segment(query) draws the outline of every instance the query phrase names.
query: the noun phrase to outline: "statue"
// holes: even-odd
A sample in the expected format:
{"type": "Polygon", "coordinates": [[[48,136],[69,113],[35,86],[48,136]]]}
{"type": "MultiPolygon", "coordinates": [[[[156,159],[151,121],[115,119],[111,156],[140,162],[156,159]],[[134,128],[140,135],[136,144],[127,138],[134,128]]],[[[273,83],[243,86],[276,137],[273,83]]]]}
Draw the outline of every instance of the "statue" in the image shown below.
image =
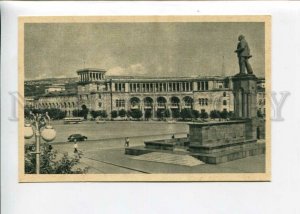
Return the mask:
{"type": "Polygon", "coordinates": [[[252,57],[252,55],[250,55],[250,49],[246,40],[245,41],[245,37],[242,35],[241,34],[238,38],[239,42],[238,41],[237,49],[234,51],[237,53],[239,64],[240,70],[240,74],[246,74],[245,70],[247,70],[247,74],[253,74],[253,71],[251,66],[249,62],[248,63],[248,59],[252,57]]]}

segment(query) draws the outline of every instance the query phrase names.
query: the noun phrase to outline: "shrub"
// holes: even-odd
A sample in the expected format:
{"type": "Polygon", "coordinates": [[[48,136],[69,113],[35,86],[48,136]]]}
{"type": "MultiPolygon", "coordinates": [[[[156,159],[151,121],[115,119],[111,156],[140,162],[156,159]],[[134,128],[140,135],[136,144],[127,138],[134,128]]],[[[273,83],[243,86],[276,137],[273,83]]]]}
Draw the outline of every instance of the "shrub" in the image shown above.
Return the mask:
{"type": "MultiPolygon", "coordinates": [[[[41,147],[40,162],[40,173],[43,174],[80,174],[87,173],[88,169],[87,167],[83,168],[75,168],[76,166],[79,162],[81,157],[78,156],[70,157],[67,153],[63,154],[62,158],[61,159],[57,159],[57,152],[52,150],[52,148],[48,145],[50,144],[45,144],[41,147]]],[[[32,152],[32,147],[27,145],[26,147],[25,145],[25,173],[28,174],[32,174],[36,173],[36,155],[32,152]]]]}
{"type": "Polygon", "coordinates": [[[210,113],[210,117],[213,119],[220,118],[220,112],[216,110],[212,110],[210,113]]]}
{"type": "Polygon", "coordinates": [[[132,110],[130,114],[132,118],[136,119],[140,119],[143,115],[142,111],[138,109],[133,109],[135,110],[132,110]]]}
{"type": "Polygon", "coordinates": [[[261,110],[259,110],[261,109],[257,110],[257,117],[262,118],[263,118],[263,114],[261,110]]]}
{"type": "Polygon", "coordinates": [[[100,111],[93,111],[92,109],[91,114],[94,119],[98,117],[99,115],[100,117],[100,111]]]}
{"type": "Polygon", "coordinates": [[[111,113],[111,117],[114,118],[118,117],[118,112],[115,110],[114,109],[111,113]]]}
{"type": "Polygon", "coordinates": [[[170,109],[166,109],[164,112],[164,116],[167,118],[169,118],[171,115],[170,111],[168,110],[170,109]]]}
{"type": "Polygon", "coordinates": [[[61,109],[56,108],[44,109],[35,109],[25,108],[24,110],[24,114],[25,118],[31,117],[30,116],[30,111],[35,114],[45,114],[47,111],[49,116],[52,120],[58,120],[62,119],[66,117],[66,112],[61,110],[61,109]]]}
{"type": "Polygon", "coordinates": [[[126,116],[127,112],[123,109],[121,109],[118,114],[119,114],[120,117],[124,118],[126,116]]]}
{"type": "Polygon", "coordinates": [[[173,111],[172,109],[172,117],[175,118],[179,118],[180,116],[180,111],[178,109],[174,109],[173,111]]]}
{"type": "Polygon", "coordinates": [[[164,110],[158,109],[156,113],[157,114],[157,118],[161,118],[160,119],[164,117],[164,110]]]}
{"type": "Polygon", "coordinates": [[[227,110],[225,109],[220,113],[220,117],[223,119],[227,119],[229,114],[227,110]]]}
{"type": "Polygon", "coordinates": [[[102,113],[99,115],[103,118],[107,118],[108,116],[107,112],[104,110],[100,112],[102,113]]]}
{"type": "Polygon", "coordinates": [[[207,119],[208,118],[208,114],[205,110],[201,110],[201,112],[199,116],[201,119],[207,119]]]}
{"type": "Polygon", "coordinates": [[[192,119],[194,117],[193,114],[192,110],[190,109],[182,109],[180,113],[182,119],[184,120],[188,119],[192,119]]]}
{"type": "Polygon", "coordinates": [[[195,110],[192,110],[192,117],[196,119],[200,117],[200,115],[199,111],[195,110]]]}

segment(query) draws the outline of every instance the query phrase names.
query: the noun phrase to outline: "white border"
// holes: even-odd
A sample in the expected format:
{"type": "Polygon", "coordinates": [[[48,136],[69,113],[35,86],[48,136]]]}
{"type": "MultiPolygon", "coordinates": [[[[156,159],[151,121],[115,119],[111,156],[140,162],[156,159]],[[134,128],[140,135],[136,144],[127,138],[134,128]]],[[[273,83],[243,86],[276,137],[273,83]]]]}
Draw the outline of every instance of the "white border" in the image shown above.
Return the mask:
{"type": "Polygon", "coordinates": [[[300,149],[299,136],[300,116],[299,112],[300,78],[299,70],[300,66],[300,2],[294,2],[49,2],[45,3],[39,2],[1,2],[2,17],[1,70],[1,169],[2,213],[101,213],[161,213],[165,212],[180,213],[200,212],[209,213],[299,213],[298,200],[298,193],[300,189],[300,149]],[[282,113],[285,121],[272,123],[272,183],[267,183],[121,183],[80,183],[22,184],[18,183],[17,123],[9,121],[11,99],[8,93],[16,91],[18,86],[17,77],[18,70],[17,65],[17,16],[48,15],[173,15],[272,15],[272,85],[273,91],[288,91],[292,93],[287,100],[282,113]]]}

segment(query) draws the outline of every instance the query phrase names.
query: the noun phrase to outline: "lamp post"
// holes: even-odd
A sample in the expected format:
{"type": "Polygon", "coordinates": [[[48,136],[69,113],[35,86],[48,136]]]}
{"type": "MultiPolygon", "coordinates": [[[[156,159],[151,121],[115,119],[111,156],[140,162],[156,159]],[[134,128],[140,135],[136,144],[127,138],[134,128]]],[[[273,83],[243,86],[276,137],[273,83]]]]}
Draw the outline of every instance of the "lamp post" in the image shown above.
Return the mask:
{"type": "Polygon", "coordinates": [[[31,117],[29,122],[25,123],[24,133],[24,137],[25,139],[29,139],[33,137],[34,134],[35,138],[36,152],[35,150],[36,158],[36,174],[40,174],[40,150],[41,136],[45,142],[50,142],[54,140],[56,136],[56,132],[52,127],[50,124],[50,118],[47,111],[44,115],[40,114],[34,114],[30,112],[31,117]]]}

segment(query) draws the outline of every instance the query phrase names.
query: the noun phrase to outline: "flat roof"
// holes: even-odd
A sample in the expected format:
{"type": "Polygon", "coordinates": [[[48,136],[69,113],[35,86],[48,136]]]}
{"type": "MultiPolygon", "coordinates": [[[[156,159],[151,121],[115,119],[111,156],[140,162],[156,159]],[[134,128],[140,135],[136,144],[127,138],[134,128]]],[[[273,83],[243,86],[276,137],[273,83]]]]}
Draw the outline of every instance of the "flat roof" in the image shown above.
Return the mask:
{"type": "Polygon", "coordinates": [[[77,70],[77,74],[88,72],[93,72],[104,73],[107,71],[105,69],[91,68],[83,68],[85,69],[81,69],[77,70]]]}

